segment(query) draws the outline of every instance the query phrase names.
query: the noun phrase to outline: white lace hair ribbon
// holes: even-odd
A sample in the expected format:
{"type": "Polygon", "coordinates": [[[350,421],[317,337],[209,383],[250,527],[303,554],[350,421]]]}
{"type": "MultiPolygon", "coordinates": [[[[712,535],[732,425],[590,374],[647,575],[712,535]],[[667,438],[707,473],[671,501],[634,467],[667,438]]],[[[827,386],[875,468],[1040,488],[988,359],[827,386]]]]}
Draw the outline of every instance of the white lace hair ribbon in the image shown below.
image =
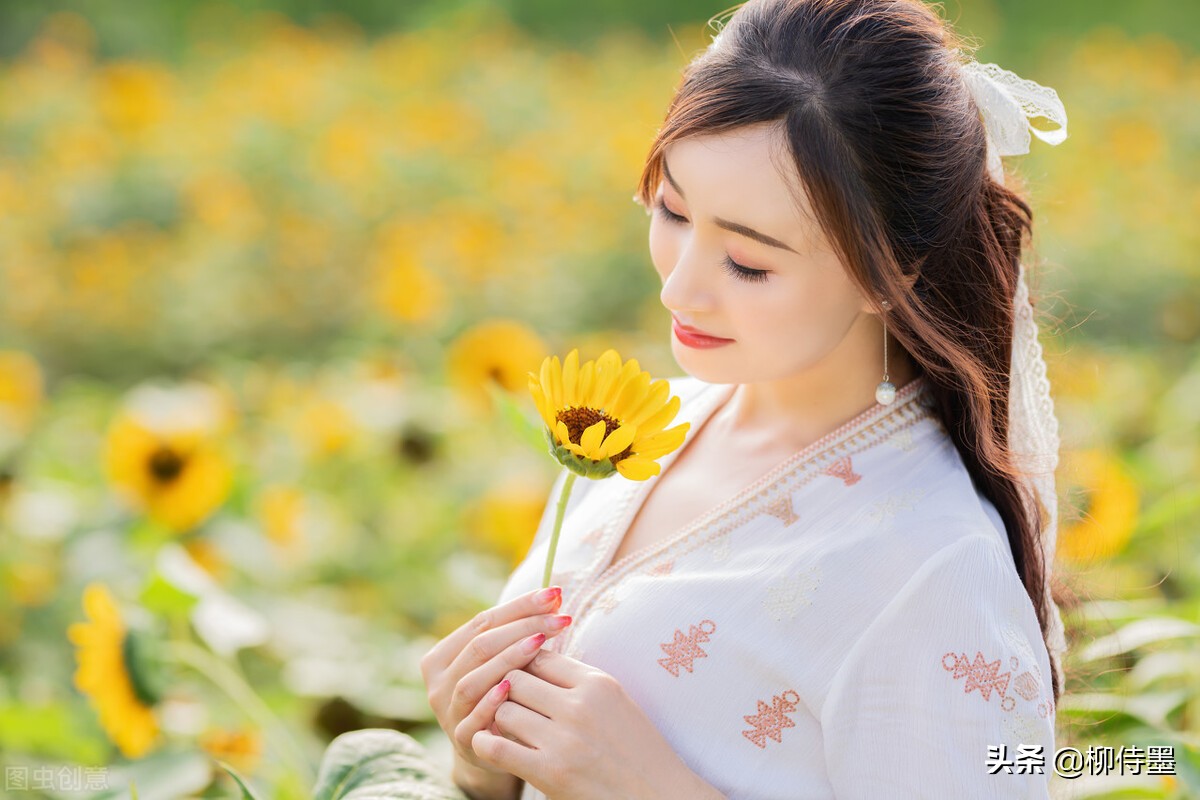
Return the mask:
{"type": "Polygon", "coordinates": [[[964,79],[982,114],[987,131],[989,171],[998,182],[1004,183],[1000,156],[1020,155],[1030,152],[1031,133],[1051,145],[1058,145],[1067,138],[1067,121],[1065,109],[1055,90],[1025,79],[993,63],[981,64],[974,60],[963,64],[964,79]],[[1032,120],[1042,117],[1059,127],[1046,131],[1033,126],[1032,120]]]}
{"type": "MultiPolygon", "coordinates": [[[[1050,580],[1054,562],[1058,513],[1055,473],[1058,463],[1060,441],[1046,367],[1030,300],[1023,263],[1014,300],[1014,328],[1010,372],[1009,445],[1019,466],[1030,476],[1033,502],[1041,505],[1043,520],[1041,539],[1045,571],[1044,593],[1051,611],[1047,645],[1058,677],[1057,690],[1065,689],[1061,661],[1066,645],[1061,612],[1051,596],[1050,580]]],[[[970,61],[963,65],[965,81],[983,117],[987,132],[989,173],[998,183],[1005,183],[1000,156],[1029,153],[1032,133],[1053,146],[1067,139],[1066,111],[1055,90],[1021,78],[993,63],[986,64],[970,61]],[[1040,130],[1030,122],[1039,116],[1059,125],[1057,130],[1040,130]]]]}

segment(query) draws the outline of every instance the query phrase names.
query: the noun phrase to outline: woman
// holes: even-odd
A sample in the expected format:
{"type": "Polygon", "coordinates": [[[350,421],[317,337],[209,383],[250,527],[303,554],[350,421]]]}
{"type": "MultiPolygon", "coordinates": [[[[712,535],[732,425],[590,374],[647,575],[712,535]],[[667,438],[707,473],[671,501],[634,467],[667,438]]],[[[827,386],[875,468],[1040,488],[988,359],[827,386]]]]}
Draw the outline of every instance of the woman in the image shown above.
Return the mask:
{"type": "Polygon", "coordinates": [[[651,209],[650,252],[672,320],[672,350],[685,375],[671,380],[689,436],[649,481],[579,481],[566,512],[555,562],[560,593],[538,600],[553,512],[550,502],[528,557],[513,573],[497,605],[439,643],[422,661],[432,704],[456,749],[455,780],[471,798],[774,798],[1045,797],[1054,748],[1054,707],[1063,683],[1058,658],[1061,620],[1047,590],[1054,503],[1010,439],[1014,329],[1026,304],[1019,255],[1033,216],[1028,205],[1004,185],[957,42],[941,20],[918,0],[762,0],[741,5],[708,50],[688,67],[648,158],[636,198],[651,209]]]}

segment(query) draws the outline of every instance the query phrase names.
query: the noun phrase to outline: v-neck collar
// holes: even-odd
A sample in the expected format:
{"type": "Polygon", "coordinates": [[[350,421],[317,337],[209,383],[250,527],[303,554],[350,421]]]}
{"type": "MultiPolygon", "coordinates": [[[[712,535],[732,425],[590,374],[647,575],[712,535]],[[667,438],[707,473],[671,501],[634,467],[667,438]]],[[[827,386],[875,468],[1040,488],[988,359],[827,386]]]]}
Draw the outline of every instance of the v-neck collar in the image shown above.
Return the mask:
{"type": "Polygon", "coordinates": [[[627,554],[615,563],[611,561],[636,513],[641,509],[656,483],[691,444],[698,432],[737,388],[736,384],[706,384],[685,406],[686,412],[678,422],[688,421],[690,426],[686,439],[680,447],[660,459],[660,473],[644,481],[628,481],[615,489],[607,519],[601,529],[595,556],[580,575],[573,614],[579,615],[592,605],[605,589],[610,589],[631,573],[637,564],[668,551],[713,523],[746,498],[791,472],[818,461],[831,460],[834,454],[841,455],[844,445],[868,428],[885,436],[931,412],[918,402],[926,381],[919,376],[900,388],[892,405],[875,404],[825,436],[791,455],[731,497],[696,516],[671,535],[627,554]]]}

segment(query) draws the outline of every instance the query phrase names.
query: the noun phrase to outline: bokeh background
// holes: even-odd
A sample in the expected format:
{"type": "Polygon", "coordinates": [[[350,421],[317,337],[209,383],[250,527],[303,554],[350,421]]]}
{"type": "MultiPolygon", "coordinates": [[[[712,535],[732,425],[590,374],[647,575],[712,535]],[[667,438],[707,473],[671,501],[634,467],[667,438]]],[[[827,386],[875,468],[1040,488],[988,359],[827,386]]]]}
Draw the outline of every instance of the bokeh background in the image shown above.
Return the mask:
{"type": "MultiPolygon", "coordinates": [[[[0,23],[0,759],[12,797],[120,796],[133,778],[143,797],[229,797],[234,785],[215,760],[231,764],[266,797],[307,798],[323,748],[338,733],[370,726],[403,730],[448,759],[417,665],[434,642],[493,602],[535,530],[556,468],[497,414],[486,387],[495,382],[531,410],[523,376],[546,355],[579,347],[585,359],[613,346],[658,376],[678,375],[646,245],[647,217],[630,199],[641,163],[685,62],[707,44],[720,3],[596,0],[592,3],[328,0],[2,2],[0,23]]],[[[981,46],[977,55],[1058,90],[1070,116],[1068,141],[1007,162],[1024,179],[1035,213],[1036,291],[1049,318],[1043,333],[1064,440],[1058,573],[1070,593],[1068,691],[1058,709],[1060,746],[1103,748],[1173,746],[1176,764],[1055,781],[1058,797],[1200,797],[1200,232],[1200,56],[1200,6],[1164,0],[945,0],[941,12],[981,46]]]]}

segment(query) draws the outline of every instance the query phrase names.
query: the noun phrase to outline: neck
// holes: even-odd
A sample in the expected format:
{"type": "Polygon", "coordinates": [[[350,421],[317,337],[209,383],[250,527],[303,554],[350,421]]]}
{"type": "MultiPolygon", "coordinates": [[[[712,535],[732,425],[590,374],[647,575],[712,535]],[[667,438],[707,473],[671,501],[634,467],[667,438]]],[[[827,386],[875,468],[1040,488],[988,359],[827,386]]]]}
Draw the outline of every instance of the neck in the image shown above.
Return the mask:
{"type": "MultiPolygon", "coordinates": [[[[852,333],[820,362],[801,372],[774,379],[736,385],[730,396],[710,421],[715,429],[754,450],[780,450],[789,453],[801,450],[875,405],[875,388],[883,380],[882,326],[875,315],[865,315],[852,333]]],[[[909,356],[889,334],[888,349],[889,380],[899,389],[917,377],[917,370],[909,356]]]]}

